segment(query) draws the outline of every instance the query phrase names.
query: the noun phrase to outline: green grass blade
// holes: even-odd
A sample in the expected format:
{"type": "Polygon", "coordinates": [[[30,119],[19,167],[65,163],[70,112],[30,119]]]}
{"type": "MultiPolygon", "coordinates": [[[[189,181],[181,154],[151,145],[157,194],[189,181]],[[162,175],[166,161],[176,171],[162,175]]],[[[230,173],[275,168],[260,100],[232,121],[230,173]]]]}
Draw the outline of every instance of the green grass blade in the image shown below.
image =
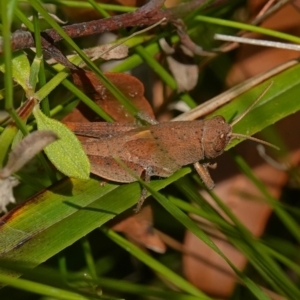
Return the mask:
{"type": "Polygon", "coordinates": [[[136,246],[129,242],[113,231],[102,227],[102,231],[115,242],[135,256],[144,263],[150,267],[154,270],[162,275],[179,288],[184,291],[192,295],[197,296],[201,299],[212,299],[207,296],[195,287],[174,272],[169,269],[150,256],[142,250],[136,246]]]}

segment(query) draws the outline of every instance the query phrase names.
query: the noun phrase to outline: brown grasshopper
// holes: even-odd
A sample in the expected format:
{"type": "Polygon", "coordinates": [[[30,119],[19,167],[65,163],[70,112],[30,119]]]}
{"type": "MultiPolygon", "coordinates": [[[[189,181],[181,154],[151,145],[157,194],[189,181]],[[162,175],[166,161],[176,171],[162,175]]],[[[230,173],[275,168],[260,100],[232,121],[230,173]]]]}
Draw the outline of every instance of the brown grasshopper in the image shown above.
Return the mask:
{"type": "MultiPolygon", "coordinates": [[[[249,136],[238,134],[232,132],[232,127],[244,117],[265,94],[270,85],[247,110],[232,123],[228,124],[222,116],[217,116],[207,120],[185,121],[158,123],[154,125],[140,126],[134,124],[97,122],[93,123],[67,123],[67,126],[79,135],[93,137],[82,143],[83,147],[91,162],[91,172],[105,179],[117,182],[128,183],[137,181],[137,179],[133,176],[114,159],[117,157],[129,168],[139,176],[143,176],[147,182],[153,176],[168,177],[183,166],[193,164],[206,186],[210,189],[214,188],[214,183],[209,174],[207,167],[210,163],[200,161],[206,161],[215,158],[223,153],[225,148],[233,138],[243,138],[250,139],[269,146],[276,147],[268,143],[249,136]]],[[[136,209],[136,212],[141,208],[145,195],[144,191],[136,209]]]]}

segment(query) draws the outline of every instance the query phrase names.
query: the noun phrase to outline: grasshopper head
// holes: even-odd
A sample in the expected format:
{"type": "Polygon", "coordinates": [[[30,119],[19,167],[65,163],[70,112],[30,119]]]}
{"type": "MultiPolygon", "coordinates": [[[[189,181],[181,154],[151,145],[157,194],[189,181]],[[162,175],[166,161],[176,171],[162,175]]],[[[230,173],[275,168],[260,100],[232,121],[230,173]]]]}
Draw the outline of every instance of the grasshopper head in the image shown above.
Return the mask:
{"type": "Polygon", "coordinates": [[[215,117],[206,121],[204,126],[202,143],[203,147],[204,157],[208,159],[214,158],[218,156],[223,153],[225,148],[230,141],[232,132],[232,128],[230,124],[226,123],[225,119],[221,116],[215,116],[215,117]]]}

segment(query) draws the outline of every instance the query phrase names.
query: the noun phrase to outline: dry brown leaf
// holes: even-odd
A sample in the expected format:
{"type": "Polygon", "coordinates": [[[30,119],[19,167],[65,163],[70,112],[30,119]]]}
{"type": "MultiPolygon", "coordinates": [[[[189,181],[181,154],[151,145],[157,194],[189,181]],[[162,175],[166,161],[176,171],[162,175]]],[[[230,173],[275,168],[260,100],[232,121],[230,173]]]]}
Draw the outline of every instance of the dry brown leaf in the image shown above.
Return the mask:
{"type": "MultiPolygon", "coordinates": [[[[115,47],[115,45],[113,44],[107,44],[103,45],[100,45],[95,47],[84,49],[83,52],[93,61],[99,58],[101,58],[104,60],[115,60],[124,58],[128,56],[128,47],[125,45],[119,45],[115,47]]],[[[50,64],[54,64],[58,62],[53,58],[49,58],[51,59],[47,59],[47,63],[50,64]]],[[[67,56],[67,59],[70,60],[77,55],[72,54],[67,56]]]]}
{"type": "Polygon", "coordinates": [[[167,55],[166,59],[170,70],[177,84],[177,90],[180,94],[180,92],[189,91],[193,89],[196,85],[198,80],[199,70],[197,65],[192,58],[193,58],[193,54],[187,48],[182,45],[176,50],[168,45],[165,39],[160,39],[159,42],[162,49],[165,53],[167,55]]]}
{"type": "Polygon", "coordinates": [[[101,58],[104,60],[122,59],[128,56],[128,46],[122,44],[115,47],[115,45],[113,44],[105,44],[107,45],[102,45],[88,49],[83,50],[92,60],[97,60],[95,59],[101,58]]]}
{"type": "Polygon", "coordinates": [[[57,138],[56,134],[51,131],[35,131],[26,136],[22,141],[18,143],[16,147],[10,152],[6,166],[0,170],[0,212],[7,212],[6,206],[10,203],[15,203],[15,199],[13,195],[13,188],[19,184],[19,181],[15,178],[10,175],[18,171],[38,153],[44,148],[51,143],[58,139],[57,138]]]}
{"type": "Polygon", "coordinates": [[[178,93],[192,90],[196,85],[198,80],[198,76],[199,72],[198,67],[196,64],[186,64],[178,61],[169,55],[167,58],[168,65],[171,72],[177,84],[177,89],[178,93]]]}
{"type": "Polygon", "coordinates": [[[121,220],[114,221],[112,228],[116,231],[124,233],[127,237],[129,239],[138,244],[144,245],[146,247],[158,253],[163,253],[166,251],[166,247],[156,232],[153,227],[153,216],[151,206],[147,205],[144,205],[141,210],[138,214],[132,214],[126,217],[122,216],[121,220]]]}
{"type": "Polygon", "coordinates": [[[44,148],[51,143],[58,139],[57,135],[51,131],[45,131],[37,131],[33,132],[25,137],[22,141],[18,143],[16,147],[10,152],[6,166],[0,171],[0,178],[6,178],[19,170],[28,162],[38,153],[44,148]]]}
{"type": "MultiPolygon", "coordinates": [[[[93,72],[81,70],[73,71],[72,72],[74,84],[87,94],[98,105],[117,121],[120,122],[134,122],[135,120],[133,116],[129,113],[126,110],[115,98],[101,82],[93,72]]],[[[128,74],[118,73],[105,73],[105,75],[135,106],[139,110],[146,113],[151,117],[154,118],[154,114],[150,105],[144,96],[144,86],[138,79],[128,74]]],[[[63,120],[67,122],[91,121],[99,120],[99,117],[91,110],[83,104],[80,103],[75,111],[63,120]]]]}

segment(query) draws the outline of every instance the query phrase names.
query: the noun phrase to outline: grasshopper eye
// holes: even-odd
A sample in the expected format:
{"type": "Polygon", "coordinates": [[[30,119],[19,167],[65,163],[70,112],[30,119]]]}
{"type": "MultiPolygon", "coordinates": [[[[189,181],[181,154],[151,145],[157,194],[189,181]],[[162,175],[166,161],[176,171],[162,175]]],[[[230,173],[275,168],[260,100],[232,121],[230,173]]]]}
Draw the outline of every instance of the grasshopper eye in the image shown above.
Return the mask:
{"type": "Polygon", "coordinates": [[[226,137],[224,133],[222,133],[217,139],[214,145],[214,150],[218,153],[224,150],[224,149],[226,145],[226,137]]]}

